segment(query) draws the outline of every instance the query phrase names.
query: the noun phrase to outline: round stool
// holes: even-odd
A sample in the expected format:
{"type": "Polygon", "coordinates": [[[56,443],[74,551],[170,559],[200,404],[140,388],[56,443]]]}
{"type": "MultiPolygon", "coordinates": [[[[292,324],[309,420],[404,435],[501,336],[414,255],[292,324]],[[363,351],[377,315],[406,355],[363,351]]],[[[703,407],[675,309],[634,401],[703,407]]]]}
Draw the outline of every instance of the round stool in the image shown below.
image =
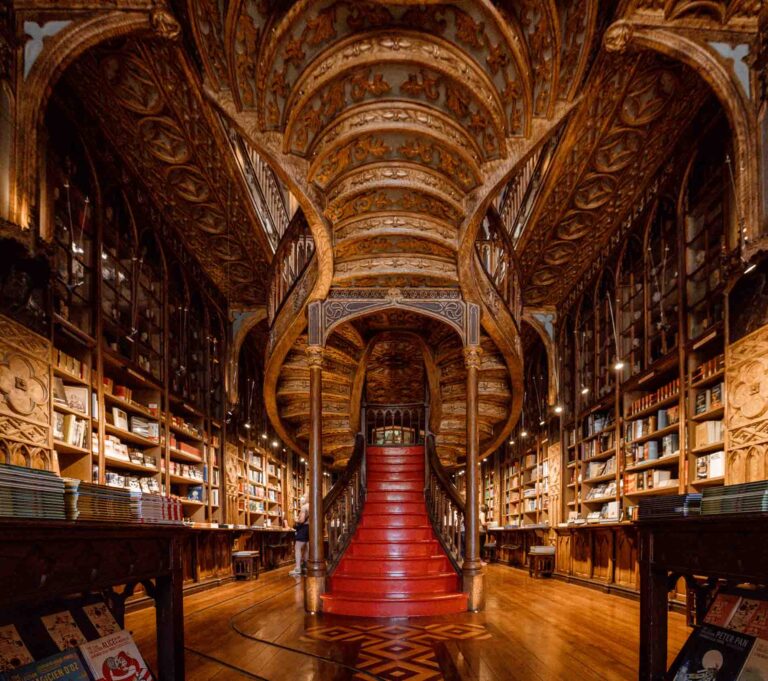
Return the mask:
{"type": "Polygon", "coordinates": [[[554,569],[555,547],[549,546],[531,546],[529,552],[529,576],[536,578],[551,576],[554,569]]]}

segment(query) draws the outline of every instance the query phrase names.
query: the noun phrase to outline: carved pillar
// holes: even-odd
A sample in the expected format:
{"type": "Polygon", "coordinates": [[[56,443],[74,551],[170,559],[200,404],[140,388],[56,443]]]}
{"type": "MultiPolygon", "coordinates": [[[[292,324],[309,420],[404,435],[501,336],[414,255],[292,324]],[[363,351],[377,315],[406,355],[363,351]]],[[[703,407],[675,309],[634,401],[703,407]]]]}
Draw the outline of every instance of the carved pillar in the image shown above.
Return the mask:
{"type": "Polygon", "coordinates": [[[325,565],[323,539],[324,529],[322,477],[322,371],[324,348],[319,345],[310,345],[306,349],[310,374],[310,387],[309,392],[310,414],[309,463],[310,470],[309,491],[309,555],[307,565],[307,576],[305,580],[305,608],[307,612],[314,613],[321,611],[322,603],[320,597],[325,591],[326,563],[325,565]]]}
{"type": "Polygon", "coordinates": [[[463,565],[463,591],[469,595],[468,608],[473,611],[482,609],[484,602],[484,576],[479,554],[479,505],[480,501],[479,484],[479,450],[478,405],[478,375],[482,350],[477,344],[464,348],[464,355],[467,372],[466,397],[466,424],[467,432],[466,455],[466,494],[465,517],[465,557],[463,565]]]}

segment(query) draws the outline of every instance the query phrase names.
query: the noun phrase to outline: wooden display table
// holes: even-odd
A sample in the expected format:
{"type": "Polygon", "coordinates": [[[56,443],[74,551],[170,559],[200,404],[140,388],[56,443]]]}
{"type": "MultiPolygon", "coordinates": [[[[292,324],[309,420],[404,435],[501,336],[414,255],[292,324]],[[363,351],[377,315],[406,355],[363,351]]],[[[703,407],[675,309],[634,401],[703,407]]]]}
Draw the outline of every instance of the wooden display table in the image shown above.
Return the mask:
{"type": "MultiPolygon", "coordinates": [[[[663,681],[667,666],[667,626],[668,594],[680,576],[687,578],[693,586],[693,576],[707,577],[710,585],[721,579],[734,583],[747,582],[768,585],[768,513],[694,517],[660,521],[641,521],[636,523],[639,533],[640,563],[640,646],[639,681],[663,681]]],[[[702,614],[705,595],[701,590],[696,590],[698,615],[702,614]]]]}
{"type": "Polygon", "coordinates": [[[546,542],[550,526],[546,524],[536,524],[536,525],[497,527],[488,527],[488,533],[496,537],[497,553],[497,561],[523,567],[527,565],[530,546],[539,545],[546,542]]]}
{"type": "Polygon", "coordinates": [[[12,620],[15,612],[76,594],[92,592],[102,593],[112,609],[119,624],[124,626],[124,602],[138,583],[155,601],[157,629],[157,670],[159,681],[183,681],[185,677],[183,603],[182,536],[190,530],[181,526],[156,526],[150,525],[57,521],[31,521],[3,519],[0,524],[0,616],[12,620]],[[113,589],[122,586],[123,590],[118,592],[113,589]]]}

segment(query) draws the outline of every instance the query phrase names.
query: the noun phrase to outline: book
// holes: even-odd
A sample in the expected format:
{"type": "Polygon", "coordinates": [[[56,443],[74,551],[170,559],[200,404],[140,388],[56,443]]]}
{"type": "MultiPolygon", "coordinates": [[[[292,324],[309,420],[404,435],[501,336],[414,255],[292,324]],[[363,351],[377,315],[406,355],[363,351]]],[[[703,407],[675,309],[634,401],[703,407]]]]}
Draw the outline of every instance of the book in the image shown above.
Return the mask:
{"type": "Polygon", "coordinates": [[[41,617],[42,622],[56,646],[62,651],[67,649],[76,647],[86,642],[86,638],[82,633],[76,623],[72,615],[68,610],[57,613],[41,617]]]}
{"type": "Polygon", "coordinates": [[[120,631],[120,627],[114,618],[110,610],[103,602],[85,605],[82,609],[96,630],[100,637],[114,634],[120,631]]]}
{"type": "Polygon", "coordinates": [[[67,405],[73,410],[87,414],[89,398],[89,390],[87,387],[73,386],[64,386],[67,405]]]}
{"type": "Polygon", "coordinates": [[[710,607],[704,619],[704,623],[726,628],[741,599],[739,595],[720,592],[717,595],[715,600],[710,607]]]}
{"type": "Polygon", "coordinates": [[[665,681],[737,681],[748,657],[755,639],[751,636],[704,624],[689,637],[667,673],[665,681]]]}
{"type": "Polygon", "coordinates": [[[727,625],[729,629],[744,633],[749,626],[753,618],[765,603],[756,599],[744,597],[740,601],[737,607],[727,625]]]}
{"type": "Polygon", "coordinates": [[[63,379],[59,377],[54,377],[54,383],[53,398],[55,403],[63,405],[67,405],[67,397],[63,379]]]}
{"type": "Polygon", "coordinates": [[[0,671],[9,671],[32,662],[33,658],[20,636],[18,631],[14,625],[10,624],[4,626],[0,626],[0,671]]]}
{"type": "Polygon", "coordinates": [[[757,639],[754,644],[742,671],[738,678],[738,681],[768,681],[768,641],[761,639],[757,639]]]}
{"type": "Polygon", "coordinates": [[[38,661],[32,662],[0,676],[0,681],[50,681],[54,680],[73,681],[89,681],[87,673],[79,656],[76,651],[65,651],[38,661]]]}
{"type": "Polygon", "coordinates": [[[126,412],[114,406],[112,409],[113,425],[117,428],[127,431],[128,429],[128,416],[126,412]]]}
{"type": "Polygon", "coordinates": [[[129,632],[123,630],[115,634],[106,636],[91,642],[82,644],[80,649],[87,666],[96,681],[151,681],[153,678],[131,636],[129,632]]]}

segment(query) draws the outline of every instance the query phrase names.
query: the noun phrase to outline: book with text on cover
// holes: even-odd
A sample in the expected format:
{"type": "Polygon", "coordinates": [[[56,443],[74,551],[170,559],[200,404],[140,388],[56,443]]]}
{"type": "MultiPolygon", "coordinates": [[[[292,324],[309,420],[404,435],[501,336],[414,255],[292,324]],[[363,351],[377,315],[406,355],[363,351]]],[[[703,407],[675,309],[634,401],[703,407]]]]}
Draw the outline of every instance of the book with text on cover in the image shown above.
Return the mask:
{"type": "Polygon", "coordinates": [[[665,681],[737,681],[755,640],[754,637],[705,624],[691,634],[667,673],[665,681]]]}
{"type": "Polygon", "coordinates": [[[87,673],[78,654],[74,650],[56,654],[42,660],[31,663],[0,676],[0,681],[58,681],[89,681],[87,673]]]}
{"type": "Polygon", "coordinates": [[[751,652],[738,679],[738,681],[768,681],[768,640],[757,639],[754,644],[751,652]]]}
{"type": "Polygon", "coordinates": [[[738,606],[741,599],[739,595],[726,593],[721,592],[717,594],[715,600],[710,607],[704,619],[704,623],[722,627],[727,627],[730,620],[738,606]]]}
{"type": "Polygon", "coordinates": [[[129,632],[121,631],[113,635],[108,635],[94,641],[83,644],[80,649],[84,659],[95,681],[153,681],[152,675],[137,648],[129,632]]]}

